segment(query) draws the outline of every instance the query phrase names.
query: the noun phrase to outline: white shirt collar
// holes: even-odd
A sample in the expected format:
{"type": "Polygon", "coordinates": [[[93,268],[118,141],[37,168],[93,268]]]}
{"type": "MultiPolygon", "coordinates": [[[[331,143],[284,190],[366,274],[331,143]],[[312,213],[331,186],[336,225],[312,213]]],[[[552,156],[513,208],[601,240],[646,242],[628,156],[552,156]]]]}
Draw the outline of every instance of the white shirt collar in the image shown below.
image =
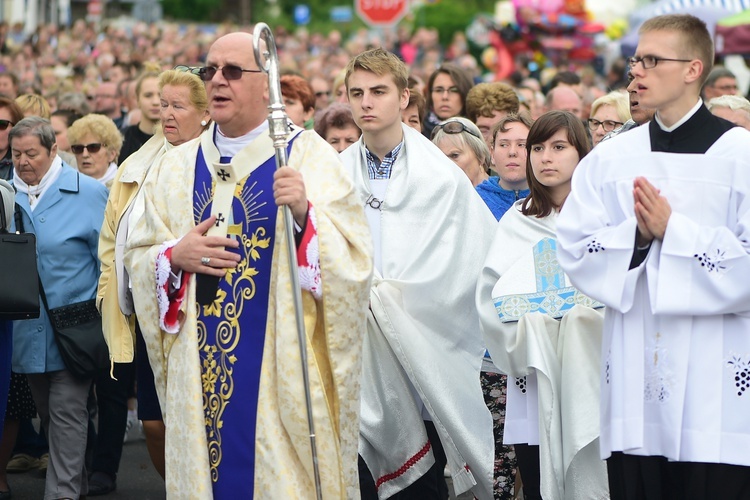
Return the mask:
{"type": "Polygon", "coordinates": [[[221,133],[220,128],[217,123],[217,130],[214,138],[217,149],[218,149],[221,157],[233,157],[241,150],[249,144],[262,133],[268,130],[269,125],[267,120],[264,120],[260,125],[246,134],[233,138],[226,137],[221,133]]]}
{"type": "Polygon", "coordinates": [[[674,124],[670,127],[665,126],[658,116],[658,111],[655,115],[655,119],[657,123],[662,130],[666,132],[672,132],[687,121],[699,110],[703,103],[702,98],[699,97],[698,101],[694,107],[679,120],[674,124]]]}

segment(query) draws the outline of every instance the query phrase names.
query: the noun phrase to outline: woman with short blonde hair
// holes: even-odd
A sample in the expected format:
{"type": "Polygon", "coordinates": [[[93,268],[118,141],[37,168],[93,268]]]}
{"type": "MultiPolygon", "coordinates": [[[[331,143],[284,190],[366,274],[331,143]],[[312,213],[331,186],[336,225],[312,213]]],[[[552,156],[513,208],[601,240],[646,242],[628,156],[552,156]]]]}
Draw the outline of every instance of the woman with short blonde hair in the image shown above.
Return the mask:
{"type": "Polygon", "coordinates": [[[110,187],[117,171],[117,165],[116,160],[122,146],[122,137],[117,127],[109,117],[98,114],[89,114],[74,122],[68,130],[68,139],[71,145],[71,150],[76,157],[79,171],[102,182],[106,187],[110,187]]]}
{"type": "Polygon", "coordinates": [[[623,126],[625,122],[631,119],[629,98],[626,92],[614,91],[595,100],[591,107],[590,117],[587,121],[591,134],[593,146],[596,146],[604,138],[606,134],[623,126]]]}

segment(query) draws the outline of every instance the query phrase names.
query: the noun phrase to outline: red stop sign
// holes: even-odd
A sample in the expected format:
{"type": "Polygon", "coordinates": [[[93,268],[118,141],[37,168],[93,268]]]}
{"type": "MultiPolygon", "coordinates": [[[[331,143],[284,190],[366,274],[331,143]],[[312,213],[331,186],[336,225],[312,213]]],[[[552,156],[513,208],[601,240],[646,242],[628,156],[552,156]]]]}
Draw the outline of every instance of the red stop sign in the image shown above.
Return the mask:
{"type": "Polygon", "coordinates": [[[358,14],[368,25],[375,26],[392,25],[398,22],[408,12],[408,0],[355,0],[355,6],[358,14]]]}

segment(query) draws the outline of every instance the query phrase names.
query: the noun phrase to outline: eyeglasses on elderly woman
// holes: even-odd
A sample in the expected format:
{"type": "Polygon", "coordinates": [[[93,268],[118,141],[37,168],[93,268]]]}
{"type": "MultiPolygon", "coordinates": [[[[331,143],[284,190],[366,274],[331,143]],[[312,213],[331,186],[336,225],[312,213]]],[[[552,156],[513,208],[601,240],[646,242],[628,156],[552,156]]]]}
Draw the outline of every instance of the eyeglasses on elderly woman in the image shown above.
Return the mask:
{"type": "Polygon", "coordinates": [[[609,132],[624,125],[624,123],[619,121],[609,120],[600,121],[590,117],[587,121],[589,127],[592,132],[596,130],[600,126],[602,126],[605,132],[609,132]]]}
{"type": "Polygon", "coordinates": [[[463,132],[466,132],[479,139],[483,138],[458,120],[452,120],[436,125],[433,129],[431,135],[432,140],[441,128],[445,133],[450,134],[459,134],[463,132]]]}

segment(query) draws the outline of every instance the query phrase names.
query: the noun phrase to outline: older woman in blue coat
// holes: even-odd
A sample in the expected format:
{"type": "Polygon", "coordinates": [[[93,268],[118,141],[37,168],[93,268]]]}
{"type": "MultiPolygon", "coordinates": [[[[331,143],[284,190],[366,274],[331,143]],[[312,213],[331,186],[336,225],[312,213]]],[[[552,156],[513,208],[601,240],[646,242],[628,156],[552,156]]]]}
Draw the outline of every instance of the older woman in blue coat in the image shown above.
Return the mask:
{"type": "MultiPolygon", "coordinates": [[[[25,231],[36,234],[39,273],[50,309],[95,298],[99,267],[97,248],[107,197],[107,189],[95,180],[81,174],[62,162],[58,155],[54,132],[48,120],[37,117],[28,117],[16,124],[9,135],[15,174],[14,183],[18,192],[17,199],[25,231]]],[[[67,370],[58,350],[49,318],[43,307],[39,319],[15,321],[13,333],[13,371],[27,375],[34,400],[49,441],[49,462],[46,479],[45,499],[77,498],[88,493],[84,457],[86,445],[88,415],[86,406],[91,380],[76,378],[67,370]]]]}

